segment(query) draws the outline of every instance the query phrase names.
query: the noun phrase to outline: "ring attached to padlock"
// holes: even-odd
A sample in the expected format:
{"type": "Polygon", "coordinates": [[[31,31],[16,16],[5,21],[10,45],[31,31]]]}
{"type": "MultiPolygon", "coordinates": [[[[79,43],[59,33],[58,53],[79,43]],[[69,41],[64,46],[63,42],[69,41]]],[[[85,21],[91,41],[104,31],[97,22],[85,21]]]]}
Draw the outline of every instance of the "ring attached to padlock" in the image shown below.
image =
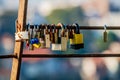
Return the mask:
{"type": "Polygon", "coordinates": [[[77,49],[84,48],[83,36],[84,35],[80,33],[80,29],[78,24],[76,23],[72,25],[75,26],[73,37],[73,39],[70,39],[70,48],[77,50],[77,49]]]}

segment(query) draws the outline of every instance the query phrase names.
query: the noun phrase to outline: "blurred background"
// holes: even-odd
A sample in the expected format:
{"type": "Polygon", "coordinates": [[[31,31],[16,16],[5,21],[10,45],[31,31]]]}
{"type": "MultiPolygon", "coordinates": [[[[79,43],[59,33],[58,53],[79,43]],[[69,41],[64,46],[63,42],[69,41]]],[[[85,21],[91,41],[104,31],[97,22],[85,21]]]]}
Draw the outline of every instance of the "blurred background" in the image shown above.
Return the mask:
{"type": "MultiPolygon", "coordinates": [[[[120,26],[120,0],[27,0],[29,1],[28,6],[27,21],[27,25],[28,23],[33,24],[38,24],[45,23],[52,24],[52,23],[56,24],[60,22],[64,23],[65,24],[70,24],[77,23],[84,26],[84,25],[93,26],[104,26],[105,24],[109,26],[120,26]]],[[[50,58],[52,59],[23,59],[20,78],[22,80],[120,80],[120,75],[119,77],[120,71],[120,59],[118,58],[80,58],[62,59],[58,58],[54,59],[50,58]]],[[[24,50],[24,54],[31,53],[38,54],[86,54],[99,53],[103,54],[112,53],[112,54],[116,53],[120,54],[120,32],[119,30],[115,31],[108,31],[107,29],[108,35],[108,42],[106,43],[103,42],[103,30],[92,31],[84,30],[85,31],[81,31],[84,35],[84,41],[85,45],[84,49],[76,50],[70,49],[70,48],[65,52],[53,52],[49,49],[38,49],[33,51],[29,51],[29,50],[25,48],[24,50]]],[[[15,20],[17,19],[17,15],[18,9],[19,0],[0,0],[0,55],[10,54],[13,53],[14,47],[15,20]]],[[[12,64],[12,59],[8,59],[4,60],[0,60],[0,80],[8,80],[10,79],[10,75],[12,64]]]]}

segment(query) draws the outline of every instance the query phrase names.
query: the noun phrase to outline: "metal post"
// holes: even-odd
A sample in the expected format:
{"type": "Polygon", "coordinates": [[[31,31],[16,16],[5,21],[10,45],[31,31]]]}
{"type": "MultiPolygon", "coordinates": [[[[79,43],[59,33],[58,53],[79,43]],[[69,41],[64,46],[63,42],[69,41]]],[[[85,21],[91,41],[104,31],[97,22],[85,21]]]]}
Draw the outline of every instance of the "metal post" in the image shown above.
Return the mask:
{"type": "MultiPolygon", "coordinates": [[[[21,42],[15,42],[14,53],[16,56],[17,54],[17,58],[13,58],[12,68],[11,75],[11,79],[9,80],[19,80],[20,75],[20,71],[22,59],[23,47],[23,42],[19,41],[21,42]]],[[[25,30],[24,26],[26,25],[26,21],[27,11],[27,6],[28,0],[19,0],[19,4],[18,17],[18,23],[19,23],[21,27],[20,28],[21,31],[24,31],[25,30]]],[[[16,28],[17,30],[17,27],[16,28]]]]}

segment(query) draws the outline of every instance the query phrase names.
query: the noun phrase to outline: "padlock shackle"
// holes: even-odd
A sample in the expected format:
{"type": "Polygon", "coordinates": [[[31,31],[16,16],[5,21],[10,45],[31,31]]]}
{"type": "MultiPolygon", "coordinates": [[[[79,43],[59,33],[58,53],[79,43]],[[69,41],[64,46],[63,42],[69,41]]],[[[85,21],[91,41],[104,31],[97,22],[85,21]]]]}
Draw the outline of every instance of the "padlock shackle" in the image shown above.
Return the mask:
{"type": "Polygon", "coordinates": [[[35,29],[38,29],[38,25],[35,25],[35,29]]]}
{"type": "Polygon", "coordinates": [[[58,26],[60,26],[62,30],[61,31],[61,36],[64,37],[65,35],[65,25],[61,23],[58,23],[58,26]]]}
{"type": "Polygon", "coordinates": [[[107,25],[104,25],[104,29],[106,32],[107,26],[107,25]]]}
{"type": "Polygon", "coordinates": [[[45,34],[49,34],[48,27],[49,26],[45,25],[45,34]]]}
{"type": "Polygon", "coordinates": [[[80,34],[80,26],[76,23],[72,25],[76,26],[75,27],[75,32],[76,34],[80,34]]]}
{"type": "Polygon", "coordinates": [[[26,31],[28,31],[30,27],[30,26],[29,22],[27,26],[26,24],[26,31]]]}

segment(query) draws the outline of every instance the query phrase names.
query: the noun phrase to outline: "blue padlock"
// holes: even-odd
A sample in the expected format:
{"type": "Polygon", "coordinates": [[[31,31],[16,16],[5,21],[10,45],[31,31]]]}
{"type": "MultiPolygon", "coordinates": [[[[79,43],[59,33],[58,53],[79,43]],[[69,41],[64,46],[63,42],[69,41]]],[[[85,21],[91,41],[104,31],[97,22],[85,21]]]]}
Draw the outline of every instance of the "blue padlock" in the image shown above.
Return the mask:
{"type": "Polygon", "coordinates": [[[37,38],[33,38],[30,40],[30,44],[35,44],[39,43],[39,39],[37,38]]]}

